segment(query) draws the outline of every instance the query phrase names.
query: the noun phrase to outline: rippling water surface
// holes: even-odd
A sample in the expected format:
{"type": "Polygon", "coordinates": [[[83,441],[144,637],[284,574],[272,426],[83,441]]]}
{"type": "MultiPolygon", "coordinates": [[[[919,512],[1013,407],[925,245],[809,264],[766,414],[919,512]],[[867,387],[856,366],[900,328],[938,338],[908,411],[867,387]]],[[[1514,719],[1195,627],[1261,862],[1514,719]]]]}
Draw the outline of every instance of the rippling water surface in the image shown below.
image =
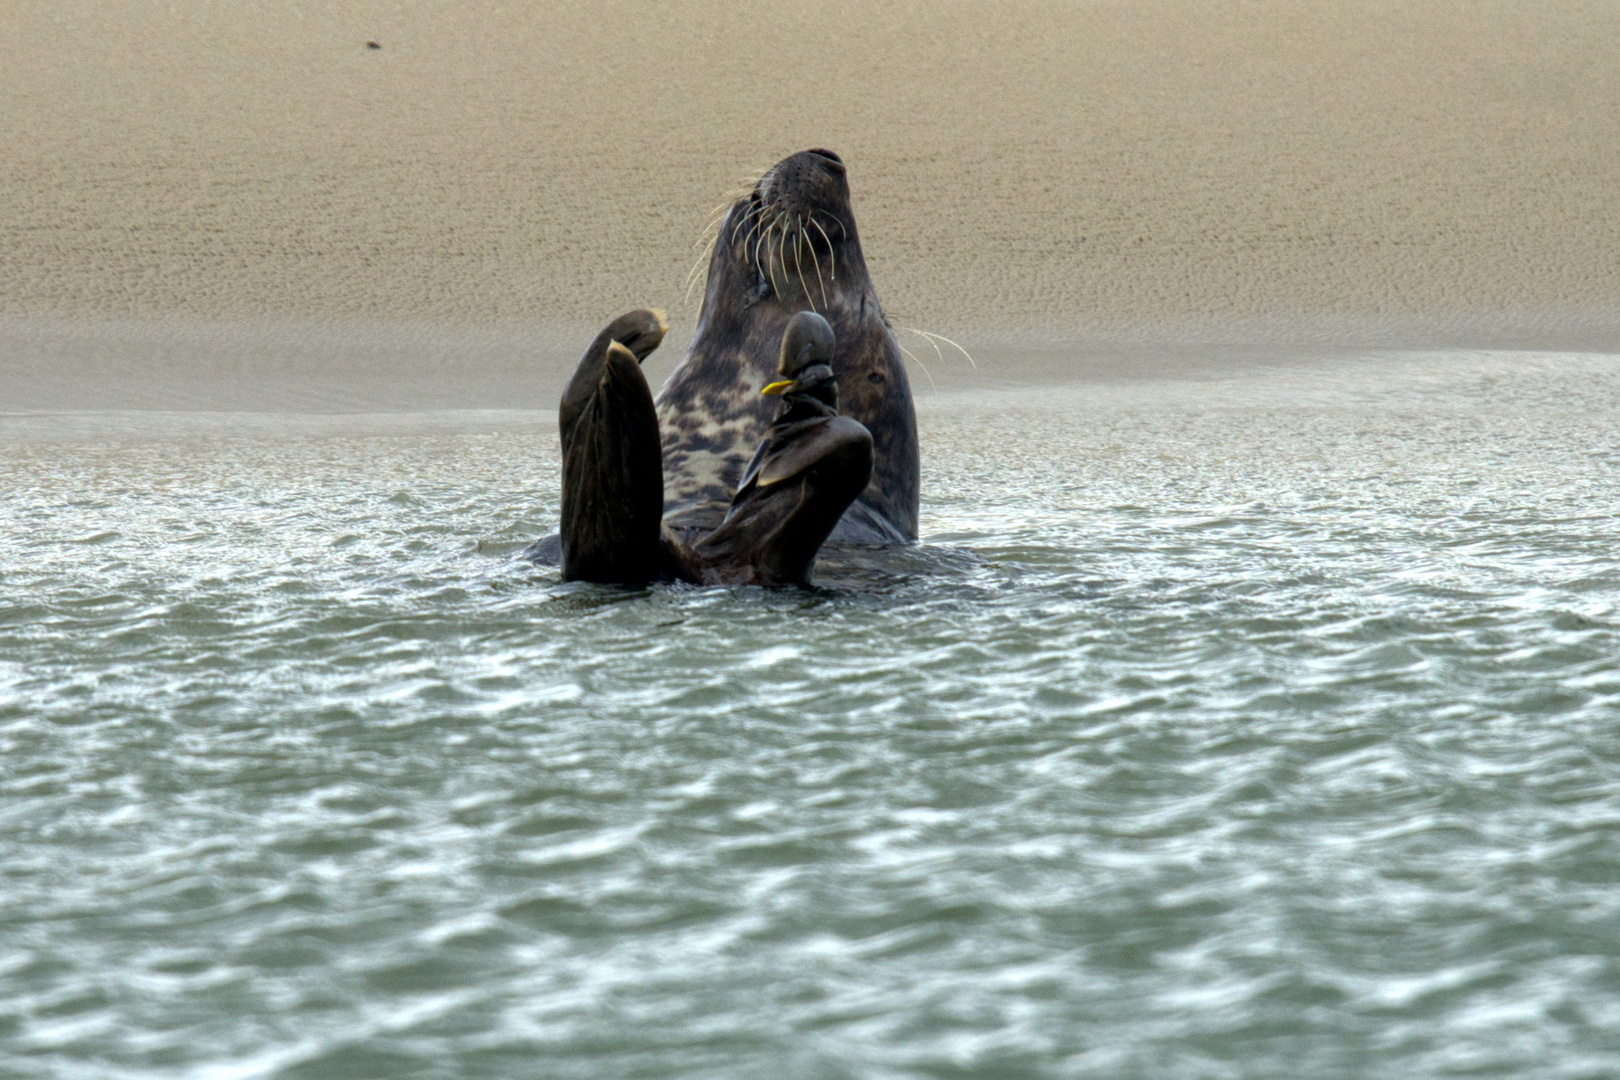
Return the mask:
{"type": "Polygon", "coordinates": [[[1172,1077],[1615,1076],[1620,1068],[1620,357],[1405,354],[1174,381],[1133,380],[923,396],[925,546],[901,558],[828,566],[817,592],[573,586],[515,556],[556,520],[554,428],[513,414],[418,420],[82,415],[0,419],[0,1075],[24,1077],[1172,1077]]]}

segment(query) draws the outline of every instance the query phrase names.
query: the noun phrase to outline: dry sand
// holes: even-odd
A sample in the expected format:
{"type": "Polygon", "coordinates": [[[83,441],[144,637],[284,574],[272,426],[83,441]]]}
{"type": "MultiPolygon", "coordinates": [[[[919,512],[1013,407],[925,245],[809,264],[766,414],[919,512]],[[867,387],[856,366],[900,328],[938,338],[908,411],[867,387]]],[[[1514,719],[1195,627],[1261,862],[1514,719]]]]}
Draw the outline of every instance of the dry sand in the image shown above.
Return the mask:
{"type": "Polygon", "coordinates": [[[282,361],[307,374],[356,352],[320,339],[402,341],[393,355],[416,374],[520,365],[526,355],[567,356],[589,328],[632,304],[670,307],[679,336],[697,313],[681,299],[696,240],[719,197],[744,174],[798,148],[830,146],[848,161],[869,262],[891,315],[989,347],[1135,340],[1620,346],[1620,20],[1609,0],[1462,3],[1115,0],[1027,2],[500,3],[484,0],[336,4],[128,0],[7,0],[0,28],[0,354],[16,379],[43,369],[103,379],[80,345],[177,371],[228,355],[236,373],[268,375],[282,361]],[[450,327],[476,328],[473,348],[432,339],[450,327]]]}

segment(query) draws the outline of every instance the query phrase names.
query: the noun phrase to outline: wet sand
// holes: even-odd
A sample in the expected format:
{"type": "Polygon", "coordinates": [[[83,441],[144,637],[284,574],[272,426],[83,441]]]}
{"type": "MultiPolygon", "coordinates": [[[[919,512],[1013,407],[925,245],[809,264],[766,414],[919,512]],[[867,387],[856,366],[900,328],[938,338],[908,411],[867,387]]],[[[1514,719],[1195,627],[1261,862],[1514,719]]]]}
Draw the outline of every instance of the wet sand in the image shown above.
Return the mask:
{"type": "Polygon", "coordinates": [[[1603,2],[1386,4],[1006,3],[786,4],[351,4],[341,11],[192,4],[133,5],[67,0],[14,7],[0,25],[0,357],[12,403],[77,387],[93,396],[121,378],[172,405],[198,382],[289,377],[371,378],[370,401],[419,383],[507,396],[509,386],[567,363],[590,328],[632,304],[670,308],[677,351],[697,314],[683,288],[707,214],[737,179],[795,149],[827,145],[847,159],[873,277],[895,321],[951,334],[988,353],[1127,343],[1616,348],[1620,312],[1620,24],[1603,2]]]}

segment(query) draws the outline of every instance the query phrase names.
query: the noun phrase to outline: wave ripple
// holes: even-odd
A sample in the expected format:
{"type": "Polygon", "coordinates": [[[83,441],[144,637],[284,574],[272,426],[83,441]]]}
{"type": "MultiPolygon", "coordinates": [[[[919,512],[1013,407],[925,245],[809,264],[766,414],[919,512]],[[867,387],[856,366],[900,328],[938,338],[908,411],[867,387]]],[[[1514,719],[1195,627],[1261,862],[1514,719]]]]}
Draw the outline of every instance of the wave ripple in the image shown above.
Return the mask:
{"type": "Polygon", "coordinates": [[[22,1077],[785,1076],[1602,1076],[1620,1071],[1620,526],[1613,511],[1615,376],[1579,357],[1526,368],[1546,393],[1492,398],[1466,358],[1452,358],[1453,389],[1317,390],[1247,404],[1135,386],[936,399],[925,408],[927,545],[897,561],[832,560],[817,592],[570,586],[513,558],[556,514],[550,439],[526,431],[24,445],[4,461],[0,581],[0,1072],[22,1077]]]}

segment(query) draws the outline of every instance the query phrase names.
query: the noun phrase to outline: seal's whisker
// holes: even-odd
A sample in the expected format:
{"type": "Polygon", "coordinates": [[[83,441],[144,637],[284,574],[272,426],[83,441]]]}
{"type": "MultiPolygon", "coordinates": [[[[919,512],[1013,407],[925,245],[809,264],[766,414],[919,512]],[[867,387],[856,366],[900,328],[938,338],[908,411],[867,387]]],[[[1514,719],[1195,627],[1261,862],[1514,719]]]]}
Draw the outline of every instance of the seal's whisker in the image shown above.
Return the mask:
{"type": "Polygon", "coordinates": [[[836,257],[830,238],[822,227],[816,220],[813,213],[810,217],[810,223],[816,227],[828,245],[829,249],[829,256],[831,264],[830,280],[836,284],[837,279],[836,274],[836,257]]]}
{"type": "Polygon", "coordinates": [[[958,350],[968,361],[973,370],[977,371],[977,365],[970,353],[959,344],[945,336],[912,328],[906,328],[912,332],[920,334],[927,338],[940,340],[958,350]]]}
{"type": "MultiPolygon", "coordinates": [[[[779,217],[777,231],[775,235],[776,247],[772,262],[773,275],[778,266],[780,266],[783,278],[786,280],[785,250],[787,237],[786,222],[784,218],[779,217]]],[[[779,289],[778,294],[779,298],[783,295],[779,289]]]]}
{"type": "MultiPolygon", "coordinates": [[[[769,266],[769,271],[773,293],[780,299],[782,295],[780,287],[776,280],[776,271],[777,265],[780,260],[781,244],[778,239],[776,254],[772,255],[768,241],[766,247],[766,253],[769,266]]],[[[780,215],[772,221],[767,236],[774,235],[780,224],[780,215]]]]}
{"type": "Polygon", "coordinates": [[[943,354],[938,345],[932,338],[920,331],[907,327],[899,327],[901,329],[924,336],[924,339],[935,349],[937,358],[943,363],[943,354]]]}
{"type": "Polygon", "coordinates": [[[753,255],[753,264],[757,272],[763,277],[767,271],[765,263],[761,261],[761,250],[767,239],[770,229],[770,224],[761,222],[755,226],[760,230],[754,244],[753,255]]]}
{"type": "Polygon", "coordinates": [[[751,223],[756,222],[763,216],[764,210],[763,204],[755,204],[747,208],[739,218],[738,228],[751,223]]]}
{"type": "Polygon", "coordinates": [[[700,280],[705,279],[707,266],[712,257],[715,246],[718,240],[718,235],[711,238],[706,248],[699,255],[687,277],[687,281],[684,302],[689,304],[693,290],[700,280]]]}
{"type": "Polygon", "coordinates": [[[747,254],[756,235],[763,226],[765,217],[763,207],[751,211],[747,220],[748,228],[742,243],[742,250],[747,254]]]}
{"type": "Polygon", "coordinates": [[[728,207],[749,199],[757,194],[759,185],[770,168],[757,168],[750,171],[741,178],[736,185],[726,192],[723,197],[725,201],[724,205],[728,207]]]}
{"type": "Polygon", "coordinates": [[[720,238],[720,232],[716,231],[707,237],[707,241],[697,256],[687,277],[685,296],[685,302],[689,304],[693,290],[700,281],[706,280],[707,269],[720,238]]]}
{"type": "Polygon", "coordinates": [[[806,302],[810,304],[814,312],[814,303],[802,273],[802,262],[801,245],[803,237],[801,228],[798,223],[798,216],[794,215],[794,237],[795,269],[801,285],[801,289],[804,293],[806,302]]]}
{"type": "Polygon", "coordinates": [[[687,277],[685,297],[689,303],[694,288],[706,281],[708,265],[721,237],[729,232],[729,243],[746,251],[752,235],[752,229],[764,215],[765,206],[755,199],[757,179],[730,193],[725,201],[715,208],[692,247],[700,251],[687,277]],[[739,234],[744,236],[741,246],[737,244],[739,234]]]}
{"type": "Polygon", "coordinates": [[[774,292],[774,273],[771,263],[770,244],[775,222],[767,222],[756,244],[756,267],[762,277],[771,279],[771,286],[774,292]]]}
{"type": "MultiPolygon", "coordinates": [[[[739,202],[739,198],[733,198],[719,205],[711,214],[704,228],[694,242],[693,248],[699,252],[687,277],[685,299],[689,303],[692,292],[698,282],[705,280],[707,268],[720,238],[726,231],[726,221],[739,202]]],[[[735,243],[737,230],[746,219],[745,215],[739,217],[737,223],[732,226],[731,239],[735,243]]]]}
{"type": "Polygon", "coordinates": [[[736,220],[733,224],[731,230],[731,242],[735,245],[739,233],[755,214],[757,208],[752,207],[738,214],[736,220]]]}
{"type": "MultiPolygon", "coordinates": [[[[745,255],[749,250],[749,246],[762,226],[762,216],[755,216],[752,224],[741,245],[745,255]]],[[[752,261],[756,269],[758,270],[757,245],[756,243],[752,261]]]]}
{"type": "Polygon", "coordinates": [[[794,274],[799,275],[799,289],[805,296],[805,303],[810,304],[810,311],[815,311],[815,297],[810,292],[810,288],[805,281],[804,263],[799,262],[799,257],[795,252],[794,257],[794,274]]]}
{"type": "Polygon", "coordinates": [[[711,238],[718,235],[723,230],[724,222],[735,204],[725,203],[712,212],[694,244],[694,248],[701,247],[707,244],[711,238]]]}
{"type": "Polygon", "coordinates": [[[923,363],[913,354],[903,346],[896,341],[896,345],[904,355],[908,357],[922,369],[929,380],[931,388],[938,390],[936,385],[929,371],[923,363]]]}
{"type": "Polygon", "coordinates": [[[758,227],[758,222],[752,225],[739,246],[745,260],[751,261],[751,245],[758,227]]]}
{"type": "Polygon", "coordinates": [[[704,236],[723,222],[725,218],[735,206],[735,202],[725,202],[716,207],[710,214],[703,231],[704,236]]]}
{"type": "Polygon", "coordinates": [[[816,255],[808,232],[804,225],[803,220],[799,219],[796,223],[798,230],[799,240],[796,249],[796,256],[802,264],[803,254],[808,251],[811,256],[814,274],[823,302],[822,307],[824,311],[831,309],[819,268],[819,259],[816,255]]]}
{"type": "Polygon", "coordinates": [[[816,278],[822,295],[823,307],[830,311],[830,304],[819,264],[819,258],[815,252],[813,244],[801,224],[801,234],[804,240],[804,246],[810,251],[815,269],[816,278]]]}

